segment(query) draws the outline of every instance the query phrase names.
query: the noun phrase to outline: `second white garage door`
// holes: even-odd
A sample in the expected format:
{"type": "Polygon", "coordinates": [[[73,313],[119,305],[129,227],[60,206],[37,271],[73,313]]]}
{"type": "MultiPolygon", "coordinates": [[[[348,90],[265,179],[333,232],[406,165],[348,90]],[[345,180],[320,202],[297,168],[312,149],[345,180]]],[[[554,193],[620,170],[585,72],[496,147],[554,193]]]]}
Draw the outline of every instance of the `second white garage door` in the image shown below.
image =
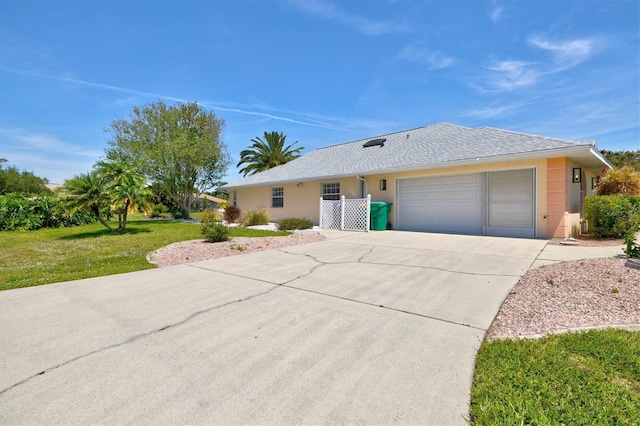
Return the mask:
{"type": "Polygon", "coordinates": [[[535,169],[522,169],[457,175],[435,176],[397,180],[397,229],[404,230],[485,235],[528,237],[535,237],[535,169]]]}
{"type": "Polygon", "coordinates": [[[406,230],[474,234],[482,234],[483,181],[482,174],[473,174],[427,177],[398,180],[398,221],[399,229],[406,230]]]}

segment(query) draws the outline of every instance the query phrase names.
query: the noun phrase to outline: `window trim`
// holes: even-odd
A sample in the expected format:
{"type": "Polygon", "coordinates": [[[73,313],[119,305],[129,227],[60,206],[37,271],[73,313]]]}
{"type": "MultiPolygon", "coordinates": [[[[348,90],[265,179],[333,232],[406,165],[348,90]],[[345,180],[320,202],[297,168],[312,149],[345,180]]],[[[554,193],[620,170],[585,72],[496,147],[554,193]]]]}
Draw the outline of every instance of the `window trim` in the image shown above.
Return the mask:
{"type": "Polygon", "coordinates": [[[322,182],[322,196],[323,200],[340,200],[340,182],[322,182]],[[336,190],[337,188],[337,192],[333,192],[336,190]]]}
{"type": "Polygon", "coordinates": [[[271,207],[274,208],[283,208],[284,206],[284,189],[283,185],[278,187],[272,187],[271,190],[271,207]],[[276,200],[280,200],[280,205],[276,205],[276,200]]]}

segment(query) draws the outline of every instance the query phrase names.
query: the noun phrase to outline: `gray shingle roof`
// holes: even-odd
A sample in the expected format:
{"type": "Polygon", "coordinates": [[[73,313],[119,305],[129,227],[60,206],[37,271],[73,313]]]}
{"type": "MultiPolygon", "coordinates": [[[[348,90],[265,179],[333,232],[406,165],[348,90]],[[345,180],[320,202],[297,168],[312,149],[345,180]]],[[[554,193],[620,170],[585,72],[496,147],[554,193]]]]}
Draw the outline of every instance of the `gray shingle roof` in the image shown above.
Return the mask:
{"type": "Polygon", "coordinates": [[[593,142],[578,142],[527,134],[487,127],[471,128],[445,123],[439,123],[433,125],[355,141],[314,150],[288,163],[228,184],[228,188],[264,185],[276,183],[317,180],[354,175],[365,175],[387,171],[416,169],[422,167],[445,166],[449,163],[503,156],[511,156],[551,150],[560,150],[583,146],[587,151],[593,142]],[[363,148],[364,143],[375,138],[385,138],[384,146],[374,146],[363,148]]]}

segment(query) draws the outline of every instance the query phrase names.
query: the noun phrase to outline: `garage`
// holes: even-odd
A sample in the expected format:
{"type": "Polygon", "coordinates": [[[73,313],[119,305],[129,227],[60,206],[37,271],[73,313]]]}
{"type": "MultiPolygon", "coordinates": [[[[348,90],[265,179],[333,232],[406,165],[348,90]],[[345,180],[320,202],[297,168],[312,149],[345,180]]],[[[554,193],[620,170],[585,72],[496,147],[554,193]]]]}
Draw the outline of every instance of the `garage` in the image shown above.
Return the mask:
{"type": "Polygon", "coordinates": [[[526,169],[484,172],[480,173],[434,176],[399,179],[397,183],[397,228],[401,230],[465,234],[524,237],[535,238],[535,169],[526,169]]]}

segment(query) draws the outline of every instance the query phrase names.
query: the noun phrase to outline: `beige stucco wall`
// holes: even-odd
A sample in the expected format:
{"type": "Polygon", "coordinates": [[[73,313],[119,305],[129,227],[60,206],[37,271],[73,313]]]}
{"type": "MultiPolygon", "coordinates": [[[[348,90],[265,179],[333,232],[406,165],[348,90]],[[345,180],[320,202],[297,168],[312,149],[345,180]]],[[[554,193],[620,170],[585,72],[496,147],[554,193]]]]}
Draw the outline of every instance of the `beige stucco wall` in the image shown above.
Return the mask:
{"type": "MultiPolygon", "coordinates": [[[[380,173],[364,176],[368,192],[374,201],[383,201],[397,204],[396,189],[399,179],[435,175],[445,175],[534,168],[536,172],[536,229],[538,238],[564,237],[569,236],[571,229],[580,217],[580,189],[582,184],[586,196],[592,194],[591,179],[596,174],[583,168],[583,183],[572,183],[572,168],[581,166],[565,158],[549,159],[527,160],[444,168],[397,173],[380,173]],[[386,179],[386,190],[379,189],[381,179],[386,179]]],[[[262,208],[267,210],[272,221],[290,217],[307,218],[318,225],[319,219],[319,200],[322,194],[322,183],[340,182],[341,194],[349,198],[361,198],[361,181],[355,177],[282,185],[284,189],[284,208],[271,208],[271,186],[236,189],[237,193],[237,204],[243,212],[251,209],[262,208]]],[[[393,206],[389,218],[392,228],[396,225],[396,210],[393,206]]]]}
{"type": "Polygon", "coordinates": [[[276,222],[285,218],[308,218],[316,225],[319,221],[319,201],[322,194],[322,184],[339,182],[341,194],[348,198],[360,198],[360,181],[355,178],[348,179],[339,179],[279,185],[284,189],[284,206],[276,208],[271,207],[271,195],[273,186],[242,188],[236,189],[237,195],[237,205],[241,210],[241,214],[254,209],[263,209],[267,211],[272,221],[276,222]]]}

